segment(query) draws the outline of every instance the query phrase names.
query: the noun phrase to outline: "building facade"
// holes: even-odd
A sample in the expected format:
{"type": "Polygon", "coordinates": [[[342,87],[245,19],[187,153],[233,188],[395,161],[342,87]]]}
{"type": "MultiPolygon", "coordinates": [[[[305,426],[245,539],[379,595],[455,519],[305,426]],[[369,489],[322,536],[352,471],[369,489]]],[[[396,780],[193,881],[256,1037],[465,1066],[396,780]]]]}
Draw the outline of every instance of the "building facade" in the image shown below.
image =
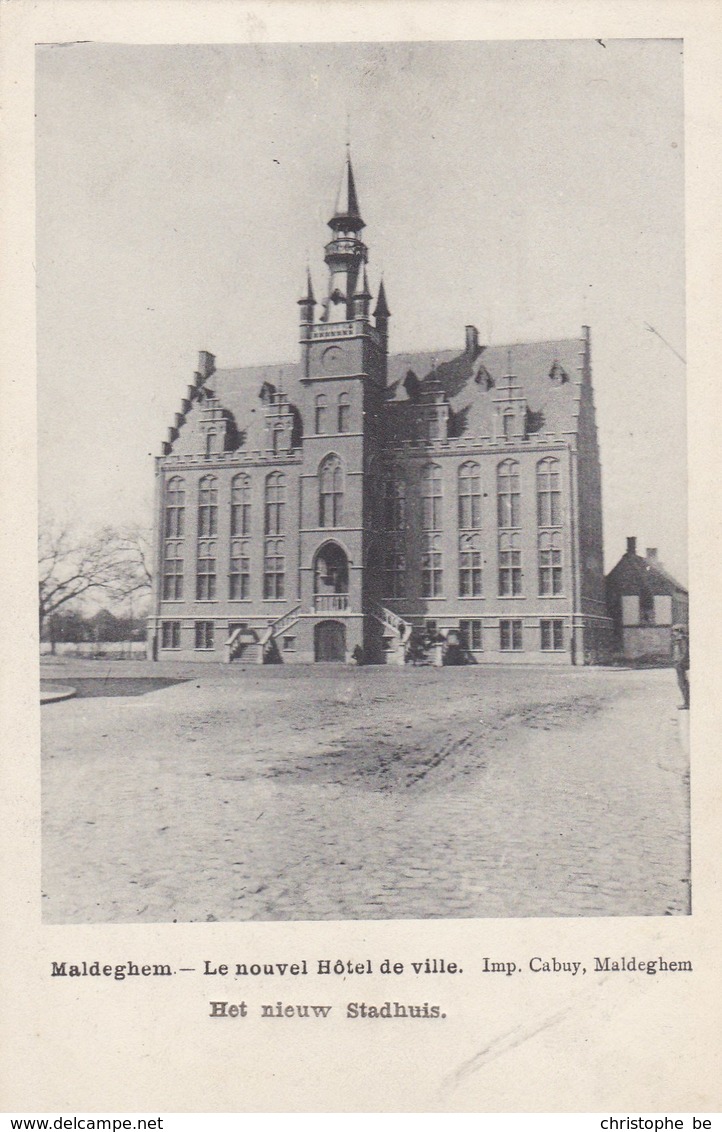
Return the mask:
{"type": "Polygon", "coordinates": [[[613,625],[613,646],[616,654],[630,660],[672,661],[672,627],[678,624],[688,627],[688,591],[669,574],[660,561],[657,548],[647,548],[645,556],[637,555],[636,538],[627,538],[627,550],[606,578],[607,602],[613,625]]]}
{"type": "Polygon", "coordinates": [[[258,662],[358,661],[403,664],[418,634],[443,642],[437,650],[476,663],[541,662],[581,664],[597,658],[608,645],[610,626],[605,610],[600,465],[593,403],[589,328],[578,339],[496,346],[481,344],[476,328],[468,325],[457,349],[389,355],[390,314],[382,281],[373,298],[367,276],[368,255],[351,162],[347,156],[325,253],[327,278],[321,302],[316,302],[310,274],[299,307],[300,360],[288,365],[216,369],[214,356],[204,351],[156,465],[156,581],[150,630],[154,658],[258,662]]]}

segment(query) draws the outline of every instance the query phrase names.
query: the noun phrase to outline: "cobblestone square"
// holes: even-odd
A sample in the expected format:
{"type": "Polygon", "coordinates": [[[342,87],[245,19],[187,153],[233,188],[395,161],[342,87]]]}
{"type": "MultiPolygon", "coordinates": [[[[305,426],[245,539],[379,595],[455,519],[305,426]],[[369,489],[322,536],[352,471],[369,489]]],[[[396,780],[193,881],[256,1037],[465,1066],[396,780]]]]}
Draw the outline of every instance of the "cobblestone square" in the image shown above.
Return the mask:
{"type": "Polygon", "coordinates": [[[66,660],[44,663],[44,678],[78,685],[79,697],[43,706],[43,916],[48,923],[675,915],[690,912],[688,759],[681,738],[676,684],[673,670],[477,668],[221,667],[66,660]],[[136,684],[152,676],[183,680],[167,686],[136,684]],[[105,682],[108,695],[88,694],[88,680],[105,682]]]}

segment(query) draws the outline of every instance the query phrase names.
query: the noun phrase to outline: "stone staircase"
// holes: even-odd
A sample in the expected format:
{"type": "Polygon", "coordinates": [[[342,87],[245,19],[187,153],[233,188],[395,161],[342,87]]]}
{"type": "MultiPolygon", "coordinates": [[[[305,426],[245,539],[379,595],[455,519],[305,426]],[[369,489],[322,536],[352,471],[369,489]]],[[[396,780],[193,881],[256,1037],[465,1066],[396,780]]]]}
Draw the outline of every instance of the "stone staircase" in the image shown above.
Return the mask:
{"type": "Polygon", "coordinates": [[[384,663],[402,665],[406,662],[407,653],[413,626],[402,617],[376,602],[371,602],[368,607],[368,612],[382,625],[384,642],[384,663]]]}
{"type": "Polygon", "coordinates": [[[239,627],[232,632],[225,643],[227,663],[240,659],[249,664],[263,664],[269,659],[276,639],[290,628],[298,619],[301,609],[300,604],[269,623],[265,628],[239,627]]]}

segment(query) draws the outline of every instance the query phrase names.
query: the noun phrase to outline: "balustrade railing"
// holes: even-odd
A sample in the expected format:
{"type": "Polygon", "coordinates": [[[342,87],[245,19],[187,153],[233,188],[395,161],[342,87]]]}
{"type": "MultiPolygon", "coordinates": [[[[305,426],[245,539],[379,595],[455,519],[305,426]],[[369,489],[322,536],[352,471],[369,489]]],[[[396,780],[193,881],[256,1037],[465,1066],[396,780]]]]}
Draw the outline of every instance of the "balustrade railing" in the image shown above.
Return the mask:
{"type": "Polygon", "coordinates": [[[350,600],[348,594],[341,594],[334,593],[330,594],[320,594],[314,595],[313,603],[314,605],[314,612],[340,612],[347,611],[350,607],[350,600]]]}

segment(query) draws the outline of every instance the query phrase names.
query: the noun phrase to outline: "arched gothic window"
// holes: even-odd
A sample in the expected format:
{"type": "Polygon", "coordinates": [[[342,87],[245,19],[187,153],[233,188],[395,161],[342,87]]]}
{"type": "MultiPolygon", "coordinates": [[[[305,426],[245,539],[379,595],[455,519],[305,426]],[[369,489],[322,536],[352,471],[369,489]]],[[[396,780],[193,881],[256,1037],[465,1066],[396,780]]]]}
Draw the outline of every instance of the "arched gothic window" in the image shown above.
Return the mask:
{"type": "Polygon", "coordinates": [[[537,518],[539,527],[554,527],[561,525],[561,484],[560,463],[557,459],[549,457],[540,461],[537,466],[537,518]]]}
{"type": "Polygon", "coordinates": [[[421,481],[422,507],[422,529],[434,531],[442,530],[442,487],[441,468],[435,464],[430,464],[423,467],[421,481]]]}
{"type": "Polygon", "coordinates": [[[327,425],[327,397],[323,394],[318,394],[315,400],[315,430],[316,434],[325,434],[327,425]]]}
{"type": "Polygon", "coordinates": [[[539,532],[539,596],[560,595],[563,591],[563,579],[561,537],[561,532],[552,530],[539,532]]]}
{"type": "Polygon", "coordinates": [[[337,527],[341,525],[343,516],[343,471],[340,459],[336,454],[326,457],[322,463],[319,472],[319,526],[324,527],[337,527]]]}
{"type": "Polygon", "coordinates": [[[243,473],[234,477],[231,484],[231,536],[244,536],[250,533],[251,504],[250,485],[250,478],[247,474],[243,473]]]}
{"type": "Polygon", "coordinates": [[[505,460],[497,467],[497,505],[498,527],[503,528],[516,528],[520,526],[520,467],[517,461],[505,460]]]}
{"type": "Polygon", "coordinates": [[[164,534],[166,538],[182,538],[184,533],[185,489],[184,481],[179,477],[173,477],[168,482],[166,490],[166,496],[164,534]]]}
{"type": "Polygon", "coordinates": [[[266,535],[279,535],[284,529],[286,493],[285,475],[281,472],[272,472],[267,476],[265,486],[264,530],[266,535]]]}
{"type": "Polygon", "coordinates": [[[480,468],[477,463],[463,463],[459,469],[458,476],[458,520],[459,528],[463,530],[478,530],[481,525],[481,487],[480,468]]]}
{"type": "Polygon", "coordinates": [[[349,431],[350,417],[350,394],[344,392],[339,394],[337,406],[337,425],[339,433],[346,433],[349,431]]]}
{"type": "Polygon", "coordinates": [[[383,498],[383,525],[385,530],[392,531],[402,531],[405,527],[405,482],[395,476],[384,481],[383,498]]]}
{"type": "Polygon", "coordinates": [[[200,480],[199,489],[198,532],[198,538],[211,537],[217,535],[217,506],[218,498],[217,479],[212,476],[205,476],[200,480]]]}

